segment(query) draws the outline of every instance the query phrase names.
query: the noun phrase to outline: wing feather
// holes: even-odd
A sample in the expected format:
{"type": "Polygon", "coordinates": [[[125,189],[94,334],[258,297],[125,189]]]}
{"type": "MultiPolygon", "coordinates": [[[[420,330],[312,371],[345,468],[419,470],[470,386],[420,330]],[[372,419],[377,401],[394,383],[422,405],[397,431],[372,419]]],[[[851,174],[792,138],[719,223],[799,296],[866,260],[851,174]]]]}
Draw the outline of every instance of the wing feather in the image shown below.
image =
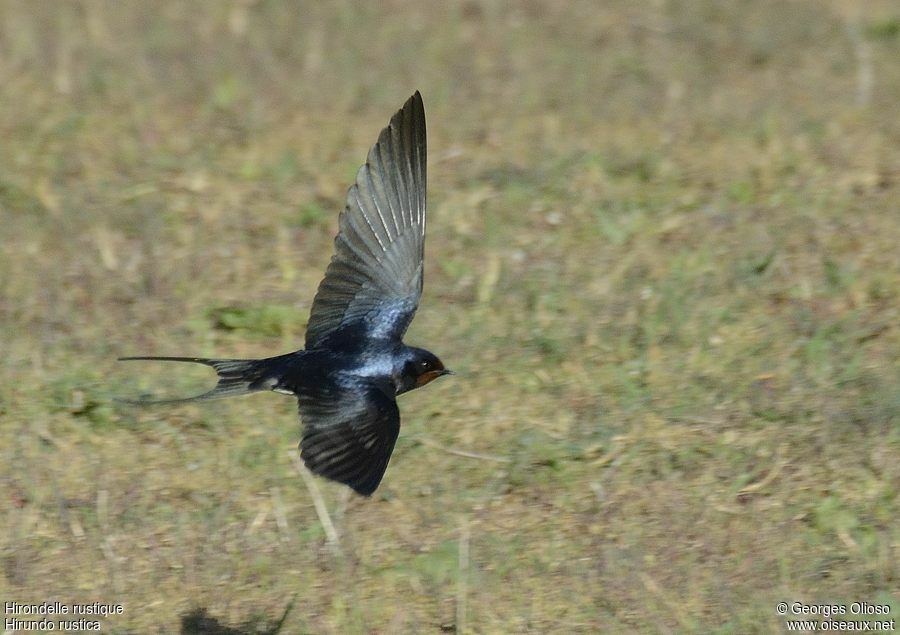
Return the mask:
{"type": "Polygon", "coordinates": [[[385,472],[399,432],[400,418],[395,400],[383,389],[369,380],[356,380],[350,385],[327,384],[298,396],[299,409],[304,427],[300,448],[303,461],[314,473],[349,486],[362,495],[370,496],[379,485],[385,472]]]}
{"type": "Polygon", "coordinates": [[[414,315],[421,295],[422,285],[426,210],[426,168],[427,146],[424,108],[420,94],[416,92],[381,132],[348,193],[346,206],[340,216],[338,234],[335,240],[335,253],[317,292],[312,308],[306,336],[306,349],[359,345],[365,338],[401,339],[414,315]]]}

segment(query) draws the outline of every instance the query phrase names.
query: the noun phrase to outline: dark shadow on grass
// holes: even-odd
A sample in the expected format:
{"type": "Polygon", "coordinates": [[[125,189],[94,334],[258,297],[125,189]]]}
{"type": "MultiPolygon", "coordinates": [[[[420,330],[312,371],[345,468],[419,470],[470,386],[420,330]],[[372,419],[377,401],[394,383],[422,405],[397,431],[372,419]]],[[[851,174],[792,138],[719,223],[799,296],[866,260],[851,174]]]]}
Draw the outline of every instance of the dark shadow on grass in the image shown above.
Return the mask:
{"type": "Polygon", "coordinates": [[[256,616],[239,625],[230,625],[222,623],[218,618],[211,616],[206,608],[199,607],[181,616],[181,635],[276,635],[281,632],[284,623],[294,604],[294,599],[288,605],[280,618],[271,622],[260,616],[256,616]]]}

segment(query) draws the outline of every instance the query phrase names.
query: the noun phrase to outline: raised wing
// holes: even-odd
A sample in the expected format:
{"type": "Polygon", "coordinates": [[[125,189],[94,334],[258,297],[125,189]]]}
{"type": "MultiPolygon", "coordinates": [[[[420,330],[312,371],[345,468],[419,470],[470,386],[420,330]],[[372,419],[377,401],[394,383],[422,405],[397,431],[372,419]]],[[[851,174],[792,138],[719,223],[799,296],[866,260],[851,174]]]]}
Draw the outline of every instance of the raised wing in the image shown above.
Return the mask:
{"type": "Polygon", "coordinates": [[[335,239],[335,252],[315,297],[306,334],[306,349],[352,347],[367,339],[400,340],[411,322],[417,308],[422,289],[426,204],[426,125],[422,97],[417,91],[381,132],[348,193],[346,206],[339,218],[339,232],[335,239]]]}
{"type": "Polygon", "coordinates": [[[385,472],[399,432],[400,424],[399,410],[393,397],[372,381],[358,379],[349,385],[328,384],[298,396],[300,413],[303,423],[303,433],[300,448],[303,461],[312,472],[347,485],[362,495],[369,496],[376,490],[385,472]]]}

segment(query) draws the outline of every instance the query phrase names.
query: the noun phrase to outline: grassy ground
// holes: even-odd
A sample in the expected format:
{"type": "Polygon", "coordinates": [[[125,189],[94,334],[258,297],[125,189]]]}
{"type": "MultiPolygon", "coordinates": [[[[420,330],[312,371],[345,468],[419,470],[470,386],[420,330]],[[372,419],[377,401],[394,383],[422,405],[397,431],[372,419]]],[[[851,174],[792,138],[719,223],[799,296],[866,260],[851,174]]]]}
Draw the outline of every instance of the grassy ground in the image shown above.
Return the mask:
{"type": "Polygon", "coordinates": [[[888,604],[895,619],[900,611],[900,209],[900,6],[895,2],[569,2],[348,3],[226,2],[36,2],[0,1],[0,470],[0,597],[5,601],[120,602],[125,613],[102,620],[105,632],[546,632],[781,632],[776,602],[888,604]],[[341,552],[333,550],[295,460],[299,430],[293,401],[275,394],[198,406],[142,409],[117,405],[112,397],[151,393],[190,394],[212,381],[202,369],[126,366],[113,360],[126,354],[271,355],[300,347],[309,305],[329,255],[344,192],[380,128],[416,87],[424,93],[429,119],[429,231],[425,296],[407,341],[428,346],[461,374],[401,398],[403,431],[383,485],[370,501],[317,482],[340,537],[341,552]]]}

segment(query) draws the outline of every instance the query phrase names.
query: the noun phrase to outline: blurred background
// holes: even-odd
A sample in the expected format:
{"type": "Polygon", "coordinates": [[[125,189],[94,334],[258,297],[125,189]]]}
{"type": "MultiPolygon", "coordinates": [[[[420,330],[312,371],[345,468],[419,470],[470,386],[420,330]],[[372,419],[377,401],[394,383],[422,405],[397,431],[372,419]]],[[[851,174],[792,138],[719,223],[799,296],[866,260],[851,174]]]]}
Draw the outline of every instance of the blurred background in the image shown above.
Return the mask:
{"type": "Polygon", "coordinates": [[[119,602],[125,613],[102,620],[104,632],[339,633],[488,632],[781,632],[776,602],[880,604],[900,612],[900,380],[898,179],[900,175],[900,5],[895,1],[577,1],[341,2],[43,2],[4,0],[0,4],[0,379],[0,595],[7,601],[119,602]],[[264,357],[300,348],[311,301],[328,259],[346,191],[378,132],[416,88],[424,95],[429,125],[429,226],[424,299],[406,341],[427,346],[460,374],[400,398],[404,427],[382,486],[368,501],[326,481],[304,479],[297,469],[298,422],[294,400],[269,394],[199,405],[136,409],[113,398],[193,394],[213,383],[205,369],[115,363],[116,356],[141,354],[264,357]]]}

